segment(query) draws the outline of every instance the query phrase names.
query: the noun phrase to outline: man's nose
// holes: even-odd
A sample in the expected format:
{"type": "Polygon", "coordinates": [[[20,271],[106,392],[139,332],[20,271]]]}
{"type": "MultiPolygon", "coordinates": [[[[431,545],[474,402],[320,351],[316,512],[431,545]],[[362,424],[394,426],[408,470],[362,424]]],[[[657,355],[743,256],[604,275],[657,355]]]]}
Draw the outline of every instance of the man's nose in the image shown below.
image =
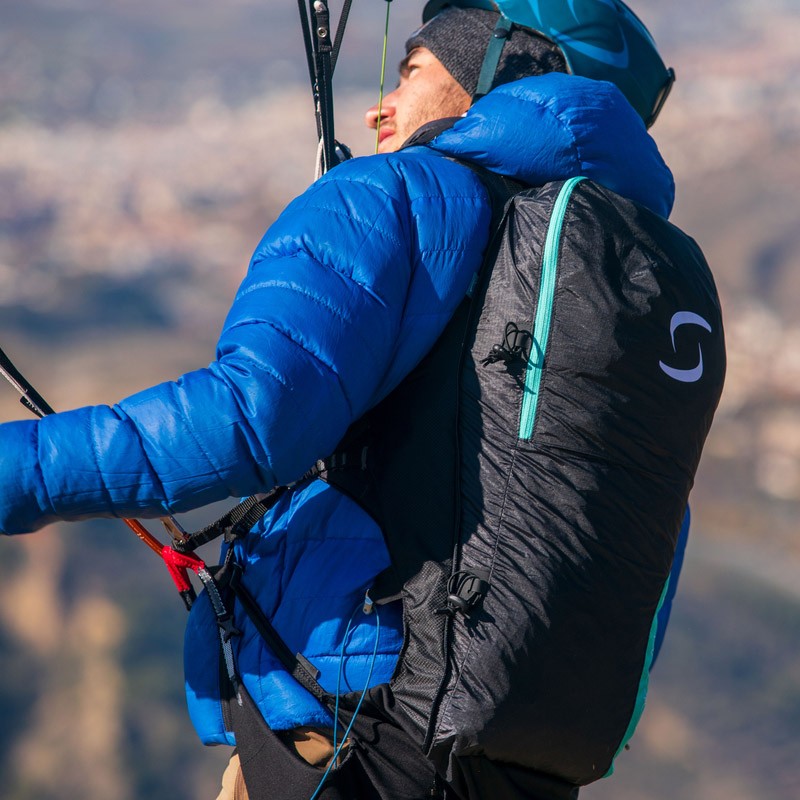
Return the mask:
{"type": "Polygon", "coordinates": [[[365,115],[365,123],[368,128],[375,129],[378,127],[378,122],[379,116],[383,122],[394,115],[394,107],[392,103],[387,101],[391,95],[387,95],[383,100],[379,110],[379,106],[377,103],[368,109],[365,115]]]}

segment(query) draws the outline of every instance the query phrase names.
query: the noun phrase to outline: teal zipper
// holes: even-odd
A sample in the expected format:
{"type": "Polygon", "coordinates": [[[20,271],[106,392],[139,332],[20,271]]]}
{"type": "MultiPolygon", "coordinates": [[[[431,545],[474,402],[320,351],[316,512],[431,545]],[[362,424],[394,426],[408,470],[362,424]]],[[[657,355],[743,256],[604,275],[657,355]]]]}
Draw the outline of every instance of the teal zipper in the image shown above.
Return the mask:
{"type": "Polygon", "coordinates": [[[606,778],[613,774],[615,761],[632,737],[643,713],[649,686],[649,678],[655,655],[655,645],[658,629],[659,616],[669,590],[672,578],[670,574],[663,588],[652,622],[645,657],[643,669],[641,674],[633,713],[626,731],[612,760],[608,770],[602,777],[606,778]]]}
{"type": "Polygon", "coordinates": [[[560,242],[564,219],[571,194],[574,188],[584,177],[574,177],[565,182],[554,204],[544,246],[539,295],[534,322],[533,339],[527,366],[520,419],[519,438],[526,440],[531,439],[535,422],[552,317],[557,277],[560,242]]]}

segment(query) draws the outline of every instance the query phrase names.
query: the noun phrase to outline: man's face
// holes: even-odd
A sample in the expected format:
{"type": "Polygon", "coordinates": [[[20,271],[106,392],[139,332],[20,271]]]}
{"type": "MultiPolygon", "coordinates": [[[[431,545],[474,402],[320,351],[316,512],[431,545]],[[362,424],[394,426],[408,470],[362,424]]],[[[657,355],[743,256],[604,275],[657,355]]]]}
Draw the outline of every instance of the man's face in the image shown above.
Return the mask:
{"type": "MultiPolygon", "coordinates": [[[[421,47],[413,49],[400,64],[400,79],[398,87],[383,99],[381,115],[379,153],[396,152],[407,139],[422,125],[438,119],[463,115],[470,106],[471,99],[465,90],[450,74],[430,50],[421,47]]],[[[365,121],[368,127],[374,129],[378,128],[378,106],[375,105],[366,112],[365,121]]]]}

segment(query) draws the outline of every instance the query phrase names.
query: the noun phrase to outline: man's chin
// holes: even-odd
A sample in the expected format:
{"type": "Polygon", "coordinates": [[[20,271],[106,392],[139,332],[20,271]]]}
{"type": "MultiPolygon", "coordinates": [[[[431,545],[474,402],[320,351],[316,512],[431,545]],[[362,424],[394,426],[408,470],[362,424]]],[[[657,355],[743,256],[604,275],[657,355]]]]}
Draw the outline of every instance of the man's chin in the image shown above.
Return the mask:
{"type": "Polygon", "coordinates": [[[396,133],[391,133],[383,137],[382,137],[377,150],[378,153],[387,153],[396,152],[399,148],[399,139],[396,133]]]}

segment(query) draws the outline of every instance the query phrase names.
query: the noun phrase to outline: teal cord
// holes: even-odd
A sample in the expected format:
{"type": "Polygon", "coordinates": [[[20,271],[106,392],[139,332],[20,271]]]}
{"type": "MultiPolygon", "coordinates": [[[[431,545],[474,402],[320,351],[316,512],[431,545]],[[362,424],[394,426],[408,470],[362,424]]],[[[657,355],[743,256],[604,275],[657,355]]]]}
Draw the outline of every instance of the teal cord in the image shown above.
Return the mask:
{"type": "Polygon", "coordinates": [[[333,738],[332,746],[335,752],[337,749],[337,736],[339,725],[339,700],[341,692],[341,682],[343,671],[346,644],[350,633],[353,621],[360,608],[357,608],[351,615],[348,621],[340,648],[335,699],[333,738]]]}
{"type": "Polygon", "coordinates": [[[316,800],[323,787],[324,783],[338,759],[347,742],[348,737],[356,720],[371,682],[378,650],[380,633],[380,620],[378,608],[374,608],[376,624],[375,640],[369,669],[366,681],[357,705],[350,722],[343,735],[341,743],[337,746],[337,731],[339,724],[339,703],[341,691],[341,682],[346,644],[353,620],[363,606],[359,606],[352,614],[347,626],[340,651],[340,659],[337,680],[334,720],[334,731],[333,742],[334,754],[315,791],[309,800],[316,800]]]}

